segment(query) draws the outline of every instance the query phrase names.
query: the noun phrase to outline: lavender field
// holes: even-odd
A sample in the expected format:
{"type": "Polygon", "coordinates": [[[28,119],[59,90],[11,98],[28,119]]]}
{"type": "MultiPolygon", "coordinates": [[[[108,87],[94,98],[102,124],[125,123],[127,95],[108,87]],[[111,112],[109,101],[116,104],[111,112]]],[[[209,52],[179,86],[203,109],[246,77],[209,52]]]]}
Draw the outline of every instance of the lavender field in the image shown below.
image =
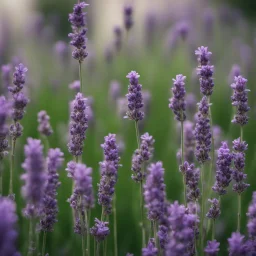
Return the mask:
{"type": "Polygon", "coordinates": [[[207,255],[256,256],[256,138],[254,132],[256,121],[255,91],[256,43],[255,24],[246,19],[240,11],[230,6],[200,0],[182,1],[178,4],[171,0],[148,4],[141,1],[119,2],[111,1],[108,7],[98,1],[64,1],[59,5],[46,0],[30,6],[22,20],[20,14],[10,15],[0,10],[0,157],[0,256],[38,256],[101,255],[154,256],[207,255]]]}

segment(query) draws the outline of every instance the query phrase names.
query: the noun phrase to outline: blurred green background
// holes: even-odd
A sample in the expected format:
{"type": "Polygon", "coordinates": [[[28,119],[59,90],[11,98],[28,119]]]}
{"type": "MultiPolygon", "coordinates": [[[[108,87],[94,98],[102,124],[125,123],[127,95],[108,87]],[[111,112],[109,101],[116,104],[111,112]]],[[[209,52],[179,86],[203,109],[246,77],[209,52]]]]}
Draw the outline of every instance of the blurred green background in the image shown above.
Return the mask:
{"type": "MultiPolygon", "coordinates": [[[[135,11],[134,26],[124,38],[121,52],[117,53],[112,47],[114,39],[113,25],[122,25],[123,1],[110,1],[106,3],[91,0],[88,9],[88,58],[83,62],[84,95],[93,97],[94,121],[89,125],[82,161],[93,168],[93,178],[96,198],[99,179],[99,162],[104,157],[100,145],[108,133],[115,133],[122,138],[125,146],[121,159],[122,166],[119,170],[119,178],[116,186],[117,206],[119,255],[124,255],[128,252],[140,255],[140,248],[141,235],[139,225],[139,185],[134,183],[131,178],[131,157],[137,146],[133,122],[120,117],[116,106],[109,101],[109,84],[113,79],[121,83],[122,97],[127,93],[128,80],[124,77],[132,70],[136,70],[141,76],[140,81],[144,89],[151,92],[150,110],[141,129],[141,133],[148,132],[155,137],[155,151],[153,161],[163,161],[168,200],[182,200],[182,177],[178,170],[178,162],[176,156],[179,145],[177,124],[168,105],[168,100],[171,96],[172,78],[181,73],[187,77],[186,84],[187,92],[193,92],[199,102],[200,98],[198,79],[194,75],[197,63],[194,51],[198,46],[207,45],[212,53],[212,63],[215,67],[215,86],[212,98],[213,123],[221,127],[223,140],[231,141],[239,136],[239,128],[231,124],[232,115],[230,83],[228,79],[232,64],[241,65],[242,75],[248,78],[249,102],[251,107],[249,124],[244,128],[244,138],[249,144],[249,149],[246,154],[246,172],[251,185],[242,198],[242,232],[246,234],[246,213],[256,182],[255,144],[256,140],[254,133],[255,125],[255,60],[254,56],[256,52],[254,23],[236,9],[216,3],[195,0],[187,1],[162,1],[148,5],[143,1],[132,1],[135,11]],[[174,30],[178,22],[187,22],[189,29],[185,41],[178,35],[173,44],[174,30]],[[106,55],[107,48],[113,50],[113,61],[106,61],[106,55]],[[147,21],[151,13],[154,21],[149,27],[147,21]],[[209,14],[212,20],[210,27],[208,22],[209,14]]],[[[67,33],[71,30],[66,18],[72,10],[74,1],[45,1],[30,2],[24,10],[25,14],[16,16],[2,15],[1,23],[0,56],[1,64],[22,61],[28,66],[27,92],[30,99],[26,114],[22,122],[24,133],[17,143],[17,147],[14,190],[16,195],[19,218],[19,248],[23,254],[27,248],[28,221],[22,217],[21,212],[24,202],[20,194],[21,183],[20,176],[23,172],[21,164],[24,160],[23,148],[27,137],[40,138],[37,129],[37,113],[41,110],[47,110],[55,133],[49,138],[51,147],[60,147],[65,154],[65,163],[60,173],[61,186],[58,191],[59,213],[54,232],[47,237],[47,251],[52,255],[81,255],[80,237],[73,235],[71,209],[67,201],[71,194],[71,180],[66,177],[65,164],[72,159],[66,148],[67,140],[69,113],[69,103],[76,94],[67,87],[71,82],[78,79],[78,63],[72,59],[70,49],[67,57],[61,59],[54,49],[55,43],[60,40],[68,41],[67,33]]],[[[227,255],[227,239],[236,228],[237,197],[231,190],[223,199],[221,216],[217,223],[217,240],[221,242],[221,255],[227,255]]],[[[7,195],[9,174],[9,162],[7,157],[4,163],[4,190],[7,195]]],[[[113,235],[108,238],[108,255],[113,255],[113,235]]],[[[100,217],[101,210],[97,203],[91,217],[100,217]]],[[[111,232],[113,220],[111,215],[110,220],[111,232]]],[[[8,11],[9,5],[2,3],[8,11]]],[[[249,8],[250,13],[256,8],[249,8]]]]}

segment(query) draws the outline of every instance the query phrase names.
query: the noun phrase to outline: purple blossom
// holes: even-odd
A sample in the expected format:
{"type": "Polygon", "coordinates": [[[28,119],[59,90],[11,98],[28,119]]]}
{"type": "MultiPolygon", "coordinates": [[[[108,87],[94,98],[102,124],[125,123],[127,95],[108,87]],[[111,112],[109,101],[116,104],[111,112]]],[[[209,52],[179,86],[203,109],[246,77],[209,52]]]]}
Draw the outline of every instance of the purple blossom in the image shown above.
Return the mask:
{"type": "Polygon", "coordinates": [[[150,165],[148,168],[149,173],[148,173],[144,187],[144,191],[145,207],[147,208],[148,212],[148,219],[151,221],[157,221],[160,219],[164,212],[166,193],[165,194],[164,173],[164,169],[162,166],[162,162],[158,162],[150,165]]]}
{"type": "Polygon", "coordinates": [[[247,255],[247,251],[246,244],[244,240],[244,236],[242,235],[238,232],[233,232],[231,238],[228,239],[229,249],[228,247],[229,255],[230,256],[242,256],[247,255]]]}
{"type": "Polygon", "coordinates": [[[232,98],[231,96],[232,104],[232,105],[236,107],[236,111],[237,111],[232,122],[238,124],[242,126],[248,123],[248,118],[247,113],[250,109],[250,107],[248,105],[248,98],[247,94],[249,91],[246,87],[247,79],[246,79],[241,76],[239,76],[234,78],[234,82],[235,83],[231,84],[231,87],[234,91],[232,98]]]}
{"type": "Polygon", "coordinates": [[[110,223],[101,221],[96,218],[95,219],[95,224],[90,230],[90,232],[95,239],[98,243],[105,240],[106,238],[110,233],[110,231],[108,225],[110,223]]]}
{"type": "Polygon", "coordinates": [[[85,137],[86,139],[85,133],[88,127],[88,118],[86,112],[87,105],[86,104],[86,100],[81,93],[77,93],[77,94],[74,101],[72,102],[73,106],[70,118],[71,118],[70,127],[70,140],[68,144],[68,149],[70,153],[74,156],[78,156],[82,154],[83,150],[84,143],[85,137]]]}
{"type": "Polygon", "coordinates": [[[117,52],[121,52],[120,51],[122,47],[122,36],[123,32],[121,27],[119,26],[115,26],[113,31],[114,33],[114,45],[117,52]]]}
{"type": "Polygon", "coordinates": [[[62,165],[64,160],[63,158],[64,154],[61,152],[59,148],[55,148],[57,149],[49,149],[48,153],[47,162],[47,181],[44,194],[42,210],[42,216],[40,222],[40,230],[44,231],[45,232],[52,232],[54,224],[57,222],[58,207],[57,200],[57,188],[60,186],[58,170],[62,165]]]}
{"type": "Polygon", "coordinates": [[[255,239],[256,237],[256,192],[254,192],[253,195],[251,204],[249,206],[247,214],[248,219],[247,228],[249,236],[253,239],[255,239]]]}
{"type": "Polygon", "coordinates": [[[16,212],[16,207],[14,201],[8,198],[1,197],[0,200],[0,228],[1,232],[0,237],[0,255],[7,256],[20,256],[16,249],[16,245],[18,234],[16,230],[16,224],[18,219],[15,210],[16,212]]]}
{"type": "Polygon", "coordinates": [[[133,25],[134,21],[133,23],[133,7],[131,5],[128,5],[124,6],[124,26],[127,31],[129,31],[133,25]]]}
{"type": "Polygon", "coordinates": [[[234,64],[231,69],[230,74],[229,72],[228,82],[229,84],[233,83],[235,77],[237,77],[241,75],[241,69],[239,65],[235,64],[234,64]]]}
{"type": "Polygon", "coordinates": [[[118,170],[120,159],[117,145],[116,140],[116,135],[114,134],[108,134],[110,135],[104,137],[105,141],[101,146],[103,148],[104,154],[104,161],[100,163],[101,173],[101,177],[100,182],[98,185],[99,188],[98,193],[98,203],[103,206],[104,213],[105,215],[109,215],[111,213],[112,209],[112,198],[114,194],[115,190],[115,188],[114,187],[117,181],[118,174],[118,170]]]}
{"type": "Polygon", "coordinates": [[[155,242],[153,238],[150,238],[148,243],[147,247],[142,249],[142,256],[157,256],[158,254],[158,250],[155,244],[155,242]]]}
{"type": "Polygon", "coordinates": [[[194,125],[193,123],[189,121],[185,121],[184,124],[184,159],[189,162],[193,162],[194,158],[194,154],[195,142],[194,132],[193,129],[194,129],[194,125]]]}
{"type": "Polygon", "coordinates": [[[165,225],[161,225],[160,224],[159,229],[158,233],[157,233],[160,245],[162,249],[165,249],[166,244],[168,243],[169,235],[169,228],[165,225]]]}
{"type": "Polygon", "coordinates": [[[65,170],[69,173],[66,175],[70,178],[74,178],[74,175],[76,166],[76,162],[75,161],[71,161],[67,163],[67,168],[65,170]]]}
{"type": "Polygon", "coordinates": [[[222,142],[222,144],[218,151],[218,155],[216,164],[217,166],[216,176],[216,180],[214,186],[212,187],[213,191],[214,191],[220,195],[223,195],[227,193],[226,189],[229,185],[232,179],[232,171],[231,167],[233,156],[233,155],[230,151],[227,143],[226,142],[222,142]]]}
{"type": "Polygon", "coordinates": [[[78,93],[80,90],[80,81],[78,80],[73,81],[70,85],[69,83],[69,87],[72,91],[73,90],[78,93]]]}
{"type": "Polygon", "coordinates": [[[241,153],[247,150],[248,148],[248,143],[247,145],[246,141],[241,141],[241,140],[239,137],[237,140],[236,138],[233,142],[233,147],[234,151],[238,152],[242,152],[241,153]]]}
{"type": "Polygon", "coordinates": [[[7,65],[3,65],[1,66],[2,76],[2,81],[3,87],[5,90],[11,86],[11,79],[12,65],[10,64],[5,64],[7,65]]]}
{"type": "Polygon", "coordinates": [[[145,178],[145,174],[143,169],[144,165],[147,161],[149,161],[153,154],[154,149],[153,146],[155,141],[152,136],[150,136],[147,132],[140,137],[141,139],[140,148],[135,150],[132,160],[132,170],[133,174],[132,175],[132,179],[137,182],[141,182],[145,178]]]}
{"type": "Polygon", "coordinates": [[[210,127],[209,110],[209,104],[206,96],[204,96],[200,102],[199,105],[199,110],[197,114],[197,117],[195,129],[194,133],[196,142],[195,156],[196,156],[198,162],[202,164],[211,159],[209,154],[211,150],[211,140],[212,136],[210,127]]]}
{"type": "Polygon", "coordinates": [[[198,61],[200,66],[204,66],[209,64],[211,55],[212,55],[212,53],[208,51],[208,47],[200,46],[202,47],[200,47],[196,50],[195,51],[195,55],[199,58],[197,59],[198,61]]]}
{"type": "Polygon", "coordinates": [[[179,21],[181,22],[177,22],[175,25],[175,32],[179,37],[180,35],[181,39],[186,40],[188,37],[190,29],[189,23],[186,21],[179,21]]]}
{"type": "Polygon", "coordinates": [[[207,214],[206,215],[207,218],[214,219],[214,220],[218,218],[219,217],[221,213],[220,209],[220,205],[219,200],[218,200],[215,198],[211,199],[207,199],[209,200],[207,201],[211,203],[211,206],[207,214]]]}
{"type": "Polygon", "coordinates": [[[43,147],[40,140],[33,139],[28,137],[27,144],[24,148],[25,150],[25,160],[23,164],[22,163],[22,168],[27,172],[21,176],[21,179],[25,181],[25,185],[22,188],[22,194],[27,204],[26,208],[24,210],[24,215],[29,218],[34,217],[40,215],[43,201],[45,185],[46,181],[45,164],[43,154],[43,147]]]}
{"type": "Polygon", "coordinates": [[[26,96],[21,92],[18,93],[14,94],[13,95],[13,102],[12,117],[14,121],[17,121],[22,119],[25,113],[25,108],[28,103],[28,100],[26,96]]]}
{"type": "Polygon", "coordinates": [[[80,2],[82,3],[75,4],[73,8],[73,13],[69,14],[69,19],[68,19],[71,24],[73,28],[74,29],[78,29],[84,27],[86,24],[86,13],[83,12],[83,9],[87,6],[89,5],[84,2],[80,2]]]}
{"type": "Polygon", "coordinates": [[[46,136],[50,136],[53,132],[52,128],[49,122],[50,118],[47,114],[47,112],[43,110],[38,113],[38,124],[39,122],[38,130],[42,135],[46,136]]]}
{"type": "Polygon", "coordinates": [[[175,115],[176,120],[183,122],[186,118],[185,111],[186,107],[185,96],[186,92],[185,87],[185,82],[186,77],[181,74],[177,75],[176,74],[176,79],[173,79],[173,86],[172,90],[173,96],[169,101],[170,101],[169,108],[172,109],[175,115]]]}
{"type": "Polygon", "coordinates": [[[12,139],[15,140],[22,135],[23,129],[22,125],[18,122],[17,122],[13,124],[12,124],[9,129],[9,133],[10,137],[14,138],[12,139]]]}
{"type": "Polygon", "coordinates": [[[205,252],[207,256],[216,256],[218,255],[220,243],[215,240],[211,241],[207,241],[207,245],[204,250],[204,252],[205,252]]]}
{"type": "Polygon", "coordinates": [[[130,84],[128,87],[128,94],[126,94],[126,95],[128,102],[128,110],[125,117],[126,119],[126,117],[137,122],[137,121],[142,120],[143,120],[144,116],[142,109],[144,105],[143,103],[142,92],[141,94],[142,85],[140,85],[138,80],[140,76],[136,71],[132,71],[126,76],[129,80],[130,84]]]}

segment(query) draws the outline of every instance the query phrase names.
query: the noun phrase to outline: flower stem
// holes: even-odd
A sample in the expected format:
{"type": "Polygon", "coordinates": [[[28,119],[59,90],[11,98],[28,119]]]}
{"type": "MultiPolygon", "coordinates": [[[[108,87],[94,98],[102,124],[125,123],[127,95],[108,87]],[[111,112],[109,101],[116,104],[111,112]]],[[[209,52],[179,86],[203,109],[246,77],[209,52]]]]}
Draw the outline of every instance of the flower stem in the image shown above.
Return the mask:
{"type": "Polygon", "coordinates": [[[141,181],[140,184],[140,195],[141,193],[140,198],[141,199],[140,202],[141,218],[142,236],[142,245],[144,248],[145,244],[145,236],[144,221],[144,203],[143,188],[143,181],[141,181]]]}
{"type": "Polygon", "coordinates": [[[80,86],[80,92],[83,93],[82,78],[82,64],[79,60],[79,72],[80,86]]]}
{"type": "Polygon", "coordinates": [[[43,234],[43,239],[42,252],[42,256],[46,255],[45,254],[46,240],[47,233],[44,231],[43,234]]]}
{"type": "Polygon", "coordinates": [[[34,220],[32,219],[30,219],[29,226],[29,232],[28,247],[27,256],[33,256],[35,251],[34,244],[35,246],[34,241],[34,220]]]}
{"type": "Polygon", "coordinates": [[[214,240],[215,236],[215,219],[213,219],[212,228],[212,242],[214,240]]]}
{"type": "Polygon", "coordinates": [[[240,232],[241,220],[241,194],[238,194],[238,211],[237,226],[237,231],[240,232]]]}
{"type": "Polygon", "coordinates": [[[113,210],[114,226],[114,255],[117,256],[118,254],[117,236],[117,221],[116,206],[116,194],[114,194],[113,205],[113,210]]]}
{"type": "Polygon", "coordinates": [[[201,196],[202,194],[201,199],[201,212],[200,229],[201,246],[201,251],[203,254],[204,244],[204,169],[204,165],[202,165],[201,172],[201,196]]]}
{"type": "MultiPolygon", "coordinates": [[[[184,123],[185,122],[181,121],[181,165],[185,164],[184,163],[184,123]]],[[[184,201],[185,207],[187,206],[186,193],[186,178],[184,173],[183,176],[183,181],[184,197],[184,201]]]]}
{"type": "Polygon", "coordinates": [[[140,139],[138,125],[138,121],[135,121],[135,123],[136,137],[138,146],[138,150],[140,147],[140,139]]]}
{"type": "Polygon", "coordinates": [[[96,256],[97,256],[101,255],[99,253],[100,249],[99,251],[100,247],[100,245],[96,240],[96,256]]]}
{"type": "Polygon", "coordinates": [[[90,230],[89,226],[90,228],[90,222],[91,212],[92,211],[88,210],[87,215],[87,255],[90,256],[90,230]]]}
{"type": "MultiPolygon", "coordinates": [[[[84,256],[86,255],[85,244],[85,240],[84,233],[85,235],[84,225],[84,221],[83,217],[82,210],[79,211],[79,216],[81,228],[82,244],[82,255],[84,256]]],[[[80,202],[79,204],[81,209],[82,202],[82,198],[80,195],[80,202]]]]}
{"type": "Polygon", "coordinates": [[[16,139],[12,139],[12,143],[11,156],[10,171],[10,178],[9,191],[9,195],[13,195],[13,179],[14,163],[15,152],[16,144],[16,139]]]}

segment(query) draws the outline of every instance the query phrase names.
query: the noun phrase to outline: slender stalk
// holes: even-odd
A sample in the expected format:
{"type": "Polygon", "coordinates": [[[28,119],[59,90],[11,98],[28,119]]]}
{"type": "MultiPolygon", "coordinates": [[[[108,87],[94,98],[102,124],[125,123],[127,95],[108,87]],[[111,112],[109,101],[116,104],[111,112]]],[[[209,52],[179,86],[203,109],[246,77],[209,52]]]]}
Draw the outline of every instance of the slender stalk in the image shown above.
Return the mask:
{"type": "Polygon", "coordinates": [[[83,93],[82,78],[82,64],[79,60],[79,72],[80,86],[80,92],[83,93]]]}
{"type": "Polygon", "coordinates": [[[32,219],[30,219],[29,224],[29,232],[28,247],[27,256],[34,256],[35,249],[34,246],[34,220],[32,219]]]}
{"type": "Polygon", "coordinates": [[[215,219],[213,219],[212,228],[212,240],[214,240],[215,236],[215,219]]]}
{"type": "Polygon", "coordinates": [[[87,213],[87,255],[90,256],[90,231],[89,226],[90,228],[90,222],[91,212],[90,209],[87,213]]]}
{"type": "Polygon", "coordinates": [[[202,165],[201,172],[201,189],[202,187],[201,192],[202,196],[201,201],[201,214],[200,227],[200,231],[201,247],[201,251],[203,254],[204,244],[204,165],[202,165]]]}
{"type": "Polygon", "coordinates": [[[244,127],[240,126],[240,140],[242,143],[243,139],[243,128],[244,127]]]}
{"type": "Polygon", "coordinates": [[[154,238],[156,247],[158,247],[157,231],[157,223],[155,220],[153,223],[154,234],[154,238]]]}
{"type": "MultiPolygon", "coordinates": [[[[81,227],[82,244],[82,255],[85,256],[86,254],[85,244],[84,229],[84,223],[83,216],[81,211],[79,211],[79,216],[81,227]]],[[[81,207],[82,202],[82,198],[80,195],[80,201],[79,199],[80,203],[80,209],[81,207]]]]}
{"type": "Polygon", "coordinates": [[[102,221],[104,221],[104,208],[102,207],[101,220],[102,221]]]}
{"type": "Polygon", "coordinates": [[[113,205],[113,210],[114,226],[114,255],[117,256],[118,254],[117,236],[117,221],[116,206],[116,194],[114,194],[113,205]]]}
{"type": "Polygon", "coordinates": [[[45,254],[46,240],[47,234],[44,230],[43,234],[43,238],[42,251],[42,256],[46,255],[45,254]]]}
{"type": "Polygon", "coordinates": [[[141,193],[140,200],[141,198],[140,202],[141,218],[142,234],[142,244],[144,248],[146,242],[145,241],[145,236],[144,221],[144,203],[143,188],[143,183],[141,180],[140,185],[140,195],[141,193]]]}
{"type": "MultiPolygon", "coordinates": [[[[185,164],[184,163],[184,123],[185,122],[181,121],[181,165],[185,164]]],[[[186,193],[186,178],[184,173],[183,176],[183,181],[184,197],[184,202],[185,206],[187,206],[186,193]]]]}
{"type": "MultiPolygon", "coordinates": [[[[197,256],[197,246],[196,241],[197,243],[196,239],[197,235],[196,237],[197,229],[197,223],[194,225],[196,225],[194,229],[194,246],[193,244],[194,248],[195,254],[197,256]]],[[[195,201],[196,209],[195,207],[196,210],[195,214],[197,217],[198,212],[197,214],[197,200],[195,201]]]]}
{"type": "Polygon", "coordinates": [[[101,255],[99,253],[100,249],[100,245],[96,240],[96,256],[97,256],[101,255]]]}
{"type": "Polygon", "coordinates": [[[96,239],[94,239],[94,256],[96,256],[96,245],[97,247],[96,243],[96,239]]]}
{"type": "Polygon", "coordinates": [[[241,220],[241,194],[238,194],[238,211],[237,226],[237,231],[240,232],[241,220]]]}
{"type": "Polygon", "coordinates": [[[15,152],[16,144],[16,139],[12,139],[12,143],[11,156],[10,171],[10,177],[9,192],[10,195],[13,195],[13,179],[14,163],[15,152]]]}
{"type": "Polygon", "coordinates": [[[138,121],[135,121],[135,123],[136,137],[138,146],[138,150],[140,147],[140,139],[138,125],[138,121]]]}

